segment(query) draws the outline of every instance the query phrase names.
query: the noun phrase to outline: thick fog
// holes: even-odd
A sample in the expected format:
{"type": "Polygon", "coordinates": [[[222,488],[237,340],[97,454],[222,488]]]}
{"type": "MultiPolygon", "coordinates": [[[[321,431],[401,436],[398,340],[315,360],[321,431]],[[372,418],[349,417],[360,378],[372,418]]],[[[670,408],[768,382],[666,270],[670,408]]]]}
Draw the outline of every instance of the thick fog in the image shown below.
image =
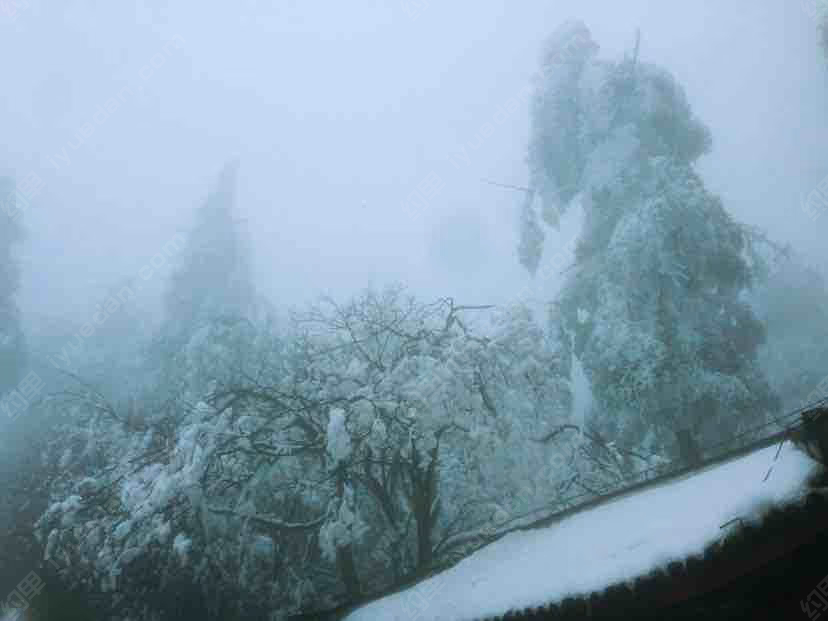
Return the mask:
{"type": "MultiPolygon", "coordinates": [[[[256,620],[292,619],[495,618],[563,600],[561,610],[611,610],[634,586],[636,605],[655,615],[648,598],[684,569],[729,579],[727,571],[676,561],[691,559],[747,567],[731,558],[784,527],[825,523],[824,501],[806,502],[824,491],[828,400],[828,278],[823,230],[828,218],[828,6],[820,0],[632,1],[242,0],[0,0],[0,530],[0,621],[29,608],[32,619],[256,620]]],[[[786,589],[775,581],[763,595],[777,597],[786,589]]]]}
{"type": "Polygon", "coordinates": [[[4,16],[0,46],[3,62],[0,165],[20,178],[35,172],[45,184],[25,214],[24,274],[20,300],[24,316],[85,313],[113,284],[136,273],[178,231],[186,232],[216,173],[229,158],[239,157],[238,209],[254,247],[256,286],[278,305],[301,303],[322,293],[349,294],[365,286],[402,281],[417,293],[454,296],[468,303],[500,303],[532,292],[532,283],[515,259],[517,192],[483,183],[482,179],[525,186],[529,89],[543,39],[564,19],[575,16],[587,22],[606,54],[617,55],[634,46],[636,28],[641,28],[641,58],[666,66],[686,88],[695,113],[713,129],[714,149],[701,165],[707,182],[737,218],[767,228],[778,240],[795,242],[816,264],[824,259],[821,222],[814,226],[800,203],[828,172],[821,150],[828,139],[826,72],[811,8],[807,0],[715,3],[663,2],[506,2],[442,3],[419,0],[356,2],[112,2],[76,1],[18,3],[14,19],[4,16]]]}

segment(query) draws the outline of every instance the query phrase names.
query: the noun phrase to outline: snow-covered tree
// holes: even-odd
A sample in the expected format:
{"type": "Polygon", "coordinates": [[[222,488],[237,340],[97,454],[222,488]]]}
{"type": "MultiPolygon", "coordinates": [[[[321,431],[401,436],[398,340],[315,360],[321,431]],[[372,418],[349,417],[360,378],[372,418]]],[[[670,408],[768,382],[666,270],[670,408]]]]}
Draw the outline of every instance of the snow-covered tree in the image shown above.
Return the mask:
{"type": "Polygon", "coordinates": [[[381,294],[369,293],[346,306],[333,305],[313,318],[313,325],[331,330],[323,342],[331,357],[328,380],[340,369],[348,369],[344,381],[337,386],[346,402],[347,422],[354,441],[350,459],[358,467],[350,469],[358,491],[366,491],[388,519],[387,527],[398,530],[403,526],[398,520],[407,516],[414,521],[412,558],[416,567],[425,569],[453,538],[474,523],[492,523],[550,499],[562,473],[550,471],[547,450],[529,446],[531,438],[566,420],[569,403],[568,387],[560,372],[558,352],[533,321],[528,311],[521,308],[495,314],[487,328],[474,318],[486,309],[456,305],[451,299],[423,305],[392,289],[381,294]],[[403,491],[396,498],[391,488],[403,491]]]}
{"type": "Polygon", "coordinates": [[[150,357],[161,360],[159,380],[166,383],[170,391],[180,396],[186,392],[195,401],[220,370],[210,368],[213,363],[226,366],[232,362],[223,353],[230,350],[244,356],[241,341],[249,335],[249,321],[254,318],[256,299],[250,273],[249,252],[235,209],[235,197],[238,162],[232,161],[223,168],[216,184],[203,205],[196,211],[195,222],[184,247],[178,257],[165,294],[165,318],[150,357]]]}
{"type": "Polygon", "coordinates": [[[447,298],[427,305],[395,289],[366,293],[346,303],[324,302],[295,316],[288,331],[258,330],[239,373],[217,377],[196,405],[145,402],[142,416],[133,419],[89,386],[82,386],[61,431],[61,446],[48,451],[65,462],[52,485],[52,503],[38,524],[47,555],[67,567],[68,579],[135,594],[153,583],[162,594],[190,583],[213,615],[239,619],[254,601],[268,609],[288,613],[338,603],[381,589],[462,553],[532,511],[555,506],[574,472],[565,446],[539,440],[568,421],[569,393],[557,344],[545,336],[528,311],[520,307],[503,311],[458,305],[447,298]],[[234,603],[220,614],[221,601],[234,603]]]}
{"type": "Polygon", "coordinates": [[[744,426],[759,423],[777,404],[757,363],[757,351],[765,333],[743,295],[752,282],[752,271],[746,259],[746,231],[708,190],[694,168],[695,161],[711,147],[710,131],[694,116],[684,91],[667,70],[638,60],[638,52],[619,61],[602,60],[586,26],[573,22],[559,29],[546,48],[532,106],[532,127],[529,157],[532,185],[540,194],[544,221],[555,225],[558,215],[578,204],[583,211],[584,225],[576,251],[576,262],[557,301],[556,316],[568,336],[572,354],[580,358],[593,389],[598,425],[608,437],[627,447],[644,445],[649,452],[670,453],[674,448],[673,431],[688,427],[703,444],[724,440],[744,426]]]}

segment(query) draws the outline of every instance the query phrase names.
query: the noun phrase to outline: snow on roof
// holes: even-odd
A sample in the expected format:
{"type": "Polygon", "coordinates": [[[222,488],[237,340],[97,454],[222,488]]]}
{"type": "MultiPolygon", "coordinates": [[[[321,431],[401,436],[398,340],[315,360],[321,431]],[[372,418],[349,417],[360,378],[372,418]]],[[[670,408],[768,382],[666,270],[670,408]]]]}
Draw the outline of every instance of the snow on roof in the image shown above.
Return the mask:
{"type": "Polygon", "coordinates": [[[401,592],[386,597],[359,608],[346,617],[346,621],[473,621],[561,601],[570,596],[584,596],[644,575],[657,568],[698,555],[728,532],[728,522],[759,520],[769,508],[791,504],[804,497],[808,480],[820,466],[786,441],[777,457],[778,446],[774,445],[744,456],[616,499],[565,518],[551,526],[542,529],[514,532],[476,552],[450,569],[401,592]]]}

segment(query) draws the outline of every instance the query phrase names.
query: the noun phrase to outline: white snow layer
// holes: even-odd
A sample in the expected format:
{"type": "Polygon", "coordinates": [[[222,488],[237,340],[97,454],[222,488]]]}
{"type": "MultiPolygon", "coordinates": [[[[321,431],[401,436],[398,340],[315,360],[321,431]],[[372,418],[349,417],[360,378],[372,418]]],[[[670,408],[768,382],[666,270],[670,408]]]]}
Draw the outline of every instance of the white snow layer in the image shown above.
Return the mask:
{"type": "Polygon", "coordinates": [[[569,596],[588,595],[618,583],[634,579],[671,562],[698,555],[734,527],[720,528],[738,517],[746,521],[759,519],[768,508],[793,503],[804,495],[807,480],[819,466],[787,441],[776,460],[776,445],[641,492],[632,493],[586,511],[574,514],[547,528],[512,533],[473,554],[450,569],[407,590],[378,600],[352,612],[345,621],[410,621],[413,617],[423,621],[471,621],[560,601],[569,596]]]}
{"type": "Polygon", "coordinates": [[[327,432],[327,449],[333,460],[335,466],[348,458],[351,453],[351,447],[350,436],[347,431],[344,410],[337,408],[331,410],[327,432]]]}

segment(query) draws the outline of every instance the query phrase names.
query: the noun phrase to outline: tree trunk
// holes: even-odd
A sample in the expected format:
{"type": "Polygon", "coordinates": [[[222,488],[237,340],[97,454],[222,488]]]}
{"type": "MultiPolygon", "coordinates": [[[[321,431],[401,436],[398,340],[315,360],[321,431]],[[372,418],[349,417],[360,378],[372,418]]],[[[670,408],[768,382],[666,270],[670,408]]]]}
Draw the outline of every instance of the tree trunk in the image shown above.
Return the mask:
{"type": "MultiPolygon", "coordinates": [[[[345,585],[349,600],[356,601],[361,596],[361,589],[353,553],[353,547],[350,543],[336,548],[336,566],[338,574],[345,585]]],[[[344,470],[340,467],[337,474],[337,493],[340,503],[345,502],[345,488],[346,478],[344,470]]]]}
{"type": "Polygon", "coordinates": [[[432,528],[430,513],[430,508],[426,508],[425,511],[418,510],[416,515],[417,529],[417,548],[418,552],[417,559],[417,566],[418,570],[428,569],[431,565],[433,560],[433,551],[431,534],[432,528]]]}
{"type": "Polygon", "coordinates": [[[437,469],[438,449],[434,448],[429,453],[429,463],[424,473],[420,469],[419,459],[415,459],[412,470],[413,504],[414,516],[417,527],[417,570],[429,569],[433,561],[433,546],[432,535],[436,520],[437,469]]]}
{"type": "Polygon", "coordinates": [[[350,601],[354,601],[358,600],[361,594],[361,589],[359,580],[353,555],[353,550],[351,544],[343,547],[337,548],[336,557],[337,570],[345,586],[350,601]]]}

